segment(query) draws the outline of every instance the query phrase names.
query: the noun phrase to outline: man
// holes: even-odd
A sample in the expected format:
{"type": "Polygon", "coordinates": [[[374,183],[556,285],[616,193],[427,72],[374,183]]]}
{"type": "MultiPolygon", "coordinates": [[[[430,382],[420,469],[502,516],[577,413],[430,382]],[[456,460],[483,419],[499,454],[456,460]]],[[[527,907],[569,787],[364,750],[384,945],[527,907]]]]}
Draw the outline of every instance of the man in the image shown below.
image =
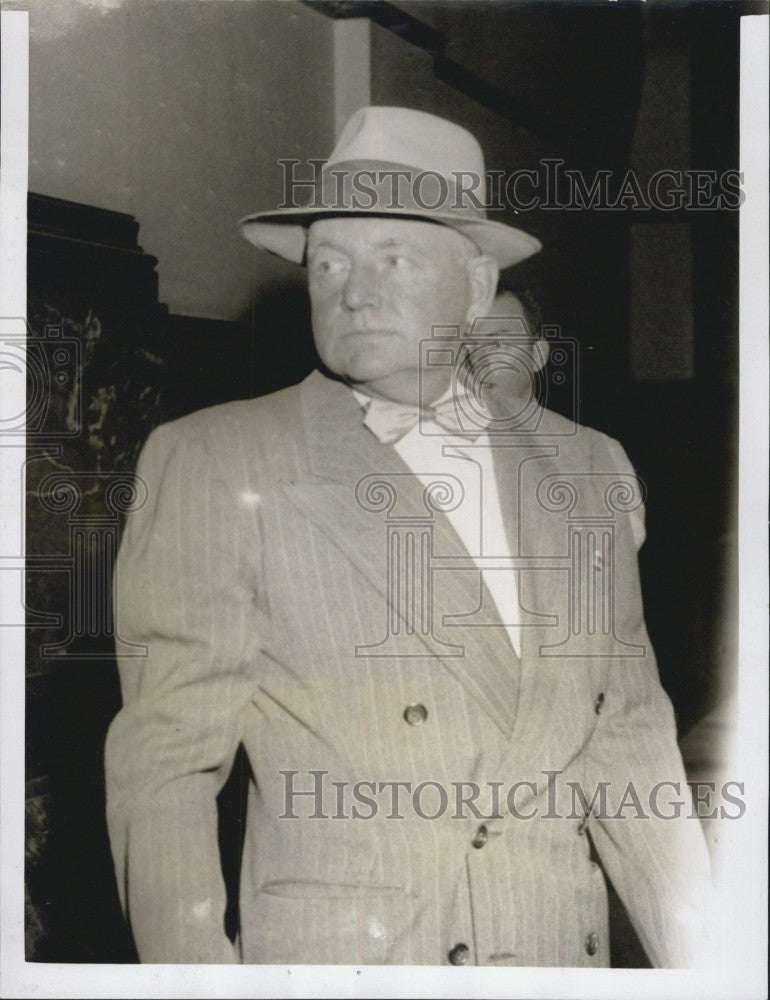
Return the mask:
{"type": "Polygon", "coordinates": [[[147,659],[120,663],[124,706],[111,727],[107,744],[108,817],[121,897],[143,962],[384,963],[598,966],[609,964],[606,880],[590,856],[593,841],[654,965],[695,961],[709,892],[708,858],[698,824],[691,814],[670,705],[661,688],[642,618],[634,538],[642,500],[620,446],[536,405],[502,415],[486,405],[474,361],[487,336],[498,273],[540,249],[531,235],[487,219],[479,205],[460,203],[454,170],[485,176],[482,153],[470,133],[442,119],[402,108],[365,108],[355,114],[340,137],[309,208],[289,207],[243,221],[251,242],[307,266],[315,343],[324,370],[273,396],[205,410],[153,432],[139,464],[148,500],[130,516],[115,577],[119,635],[148,647],[147,659]],[[217,845],[217,797],[241,743],[253,769],[242,863],[239,936],[234,949],[224,933],[225,894],[217,845]],[[394,170],[408,182],[394,192],[394,170]]]}
{"type": "Polygon", "coordinates": [[[498,417],[507,416],[511,422],[511,430],[524,420],[523,407],[539,404],[542,394],[542,371],[548,360],[550,352],[550,341],[539,336],[542,325],[542,317],[539,305],[530,290],[502,278],[498,282],[497,293],[487,316],[477,318],[474,327],[475,336],[468,350],[468,365],[476,376],[487,409],[498,417]]]}

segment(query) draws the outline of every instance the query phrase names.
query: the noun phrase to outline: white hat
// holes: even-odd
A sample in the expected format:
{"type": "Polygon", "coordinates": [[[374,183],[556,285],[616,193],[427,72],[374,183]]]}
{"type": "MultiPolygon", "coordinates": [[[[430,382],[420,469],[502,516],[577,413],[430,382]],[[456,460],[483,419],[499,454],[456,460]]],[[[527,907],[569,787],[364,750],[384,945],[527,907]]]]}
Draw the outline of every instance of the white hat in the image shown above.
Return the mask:
{"type": "Polygon", "coordinates": [[[255,245],[300,264],[305,256],[306,226],[319,217],[346,215],[382,215],[420,219],[450,226],[470,238],[481,251],[495,257],[501,269],[516,264],[542,249],[539,241],[528,233],[486,218],[486,175],[482,149],[471,133],[448,120],[416,110],[398,107],[364,107],[355,112],[347,123],[331,156],[320,171],[320,182],[305,206],[294,205],[247,216],[240,223],[244,236],[255,245]]]}

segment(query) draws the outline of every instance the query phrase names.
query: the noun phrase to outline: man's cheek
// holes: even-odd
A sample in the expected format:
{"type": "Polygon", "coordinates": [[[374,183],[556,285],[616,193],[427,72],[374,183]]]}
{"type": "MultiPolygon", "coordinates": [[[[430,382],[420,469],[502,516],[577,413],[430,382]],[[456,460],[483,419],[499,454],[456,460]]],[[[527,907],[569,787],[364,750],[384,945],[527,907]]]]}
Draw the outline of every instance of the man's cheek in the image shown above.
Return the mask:
{"type": "Polygon", "coordinates": [[[331,366],[334,361],[335,350],[339,345],[335,343],[335,339],[334,334],[326,318],[319,318],[313,317],[313,334],[315,346],[318,354],[325,364],[331,366]]]}

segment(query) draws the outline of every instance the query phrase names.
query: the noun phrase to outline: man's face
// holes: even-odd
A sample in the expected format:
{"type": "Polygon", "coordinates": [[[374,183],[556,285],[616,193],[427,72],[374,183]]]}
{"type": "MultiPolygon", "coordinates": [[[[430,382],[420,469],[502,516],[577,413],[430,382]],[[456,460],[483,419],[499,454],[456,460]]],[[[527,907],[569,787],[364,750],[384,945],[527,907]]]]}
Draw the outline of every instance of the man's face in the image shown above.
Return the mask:
{"type": "MultiPolygon", "coordinates": [[[[420,342],[430,337],[432,325],[464,327],[477,310],[476,303],[488,293],[489,275],[479,275],[483,269],[496,271],[493,261],[479,255],[474,246],[456,231],[437,224],[391,218],[352,217],[317,220],[311,225],[308,237],[308,270],[314,339],[319,356],[329,369],[370,394],[415,404],[419,399],[420,342]]],[[[423,392],[429,401],[440,396],[450,381],[448,370],[433,368],[423,372],[423,392]]]]}
{"type": "Polygon", "coordinates": [[[486,409],[496,420],[505,422],[499,429],[513,431],[524,425],[537,403],[537,372],[546,364],[550,347],[547,341],[537,339],[538,331],[527,327],[527,313],[518,297],[509,291],[502,291],[495,299],[487,313],[478,319],[473,331],[474,335],[469,348],[469,361],[472,374],[471,383],[486,409]]]}
{"type": "Polygon", "coordinates": [[[478,374],[482,388],[498,401],[519,398],[530,398],[534,390],[533,379],[536,372],[544,366],[548,358],[549,346],[547,342],[536,338],[538,331],[528,329],[525,309],[518,297],[510,291],[502,291],[496,297],[487,315],[475,325],[474,333],[485,339],[474,343],[470,353],[471,365],[478,374]]]}

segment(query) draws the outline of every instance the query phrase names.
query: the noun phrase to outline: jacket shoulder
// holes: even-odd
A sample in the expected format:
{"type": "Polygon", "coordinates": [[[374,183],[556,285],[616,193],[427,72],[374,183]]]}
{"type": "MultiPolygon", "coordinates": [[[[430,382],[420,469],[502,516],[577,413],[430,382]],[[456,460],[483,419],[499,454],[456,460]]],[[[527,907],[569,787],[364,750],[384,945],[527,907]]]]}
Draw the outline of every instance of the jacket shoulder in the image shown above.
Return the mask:
{"type": "Polygon", "coordinates": [[[148,436],[139,459],[137,472],[147,476],[162,475],[165,468],[174,463],[182,467],[200,467],[234,482],[249,481],[258,473],[261,482],[277,481],[304,466],[302,441],[304,432],[301,411],[301,384],[258,398],[231,402],[204,409],[160,425],[148,436]]]}
{"type": "Polygon", "coordinates": [[[564,452],[581,453],[587,457],[592,454],[602,456],[608,451],[613,455],[623,451],[620,443],[602,431],[577,422],[551,410],[544,408],[540,412],[540,417],[537,429],[537,437],[557,437],[564,452]]]}
{"type": "Polygon", "coordinates": [[[646,539],[644,503],[646,499],[646,486],[637,474],[622,444],[603,432],[572,421],[552,411],[544,409],[538,431],[541,437],[552,438],[559,446],[558,465],[576,472],[604,475],[619,476],[626,500],[631,529],[637,551],[646,539]]]}

